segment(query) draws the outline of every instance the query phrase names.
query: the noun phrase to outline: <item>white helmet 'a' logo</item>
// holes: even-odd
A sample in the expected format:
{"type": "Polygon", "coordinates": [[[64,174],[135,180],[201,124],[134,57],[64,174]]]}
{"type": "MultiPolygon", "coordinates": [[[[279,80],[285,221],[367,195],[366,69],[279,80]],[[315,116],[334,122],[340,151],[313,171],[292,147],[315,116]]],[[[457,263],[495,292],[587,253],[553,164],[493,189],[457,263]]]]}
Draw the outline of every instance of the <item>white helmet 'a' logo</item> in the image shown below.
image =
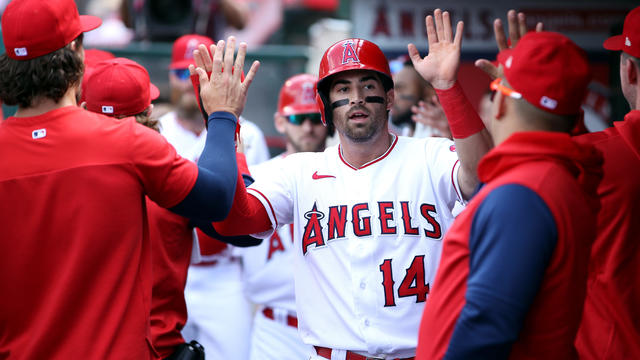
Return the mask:
{"type": "Polygon", "coordinates": [[[505,63],[506,68],[510,68],[512,64],[513,60],[513,56],[509,56],[505,63]]]}
{"type": "Polygon", "coordinates": [[[315,103],[315,97],[314,84],[311,82],[306,82],[302,84],[302,90],[300,95],[300,99],[299,103],[307,105],[307,104],[311,104],[315,103]]]}
{"type": "Polygon", "coordinates": [[[625,37],[625,46],[631,47],[630,46],[632,45],[630,39],[627,37],[625,37]]]}
{"type": "Polygon", "coordinates": [[[359,63],[360,61],[353,46],[355,44],[351,41],[347,41],[342,44],[343,48],[342,65],[343,63],[343,65],[348,63],[349,62],[359,63]]]}
{"type": "Polygon", "coordinates": [[[185,47],[184,59],[193,59],[193,54],[194,50],[196,50],[198,46],[198,40],[196,39],[190,39],[187,44],[186,49],[185,47]]]}
{"type": "Polygon", "coordinates": [[[546,96],[542,96],[540,100],[540,105],[546,108],[551,109],[555,109],[557,106],[557,101],[546,96]]]}

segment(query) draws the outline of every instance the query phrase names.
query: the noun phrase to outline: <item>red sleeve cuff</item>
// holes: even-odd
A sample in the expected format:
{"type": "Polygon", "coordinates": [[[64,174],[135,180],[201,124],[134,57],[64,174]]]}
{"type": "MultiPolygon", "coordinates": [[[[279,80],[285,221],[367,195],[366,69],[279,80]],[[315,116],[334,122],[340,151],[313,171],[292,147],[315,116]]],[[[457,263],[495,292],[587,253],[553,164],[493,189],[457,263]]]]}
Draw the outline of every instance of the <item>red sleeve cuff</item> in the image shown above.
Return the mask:
{"type": "Polygon", "coordinates": [[[469,101],[460,85],[457,81],[451,88],[444,90],[440,90],[436,89],[436,93],[442,106],[449,123],[450,130],[453,138],[459,139],[463,139],[479,132],[484,129],[484,124],[469,101]]]}

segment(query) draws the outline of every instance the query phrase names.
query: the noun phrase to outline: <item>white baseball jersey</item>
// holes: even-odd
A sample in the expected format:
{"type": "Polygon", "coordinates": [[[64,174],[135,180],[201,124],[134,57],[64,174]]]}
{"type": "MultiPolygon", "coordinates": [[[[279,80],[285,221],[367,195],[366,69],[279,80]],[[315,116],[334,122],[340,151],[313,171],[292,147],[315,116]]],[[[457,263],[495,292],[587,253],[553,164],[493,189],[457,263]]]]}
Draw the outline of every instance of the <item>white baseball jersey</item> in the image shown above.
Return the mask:
{"type": "MultiPolygon", "coordinates": [[[[167,138],[168,142],[173,145],[181,156],[196,162],[204,148],[206,140],[206,130],[197,136],[192,132],[185,129],[178,123],[175,112],[169,112],[159,119],[161,126],[161,134],[167,138]]],[[[248,165],[258,164],[269,159],[269,152],[264,135],[258,126],[250,121],[241,117],[241,137],[243,140],[246,160],[248,165]]]]}
{"type": "MultiPolygon", "coordinates": [[[[247,297],[255,304],[260,305],[255,313],[250,344],[250,360],[297,360],[306,358],[311,350],[309,346],[304,344],[297,329],[287,322],[287,316],[297,316],[295,300],[293,267],[294,257],[293,238],[292,234],[293,223],[280,227],[270,238],[265,240],[258,246],[234,249],[235,254],[241,256],[243,265],[243,278],[247,297]],[[267,307],[274,315],[273,319],[266,317],[261,311],[267,307]]],[[[281,155],[250,168],[251,175],[255,180],[267,175],[272,171],[277,171],[285,155],[281,155]]]]}
{"type": "MultiPolygon", "coordinates": [[[[258,246],[242,248],[235,248],[234,252],[243,258],[243,276],[247,295],[253,303],[286,310],[295,315],[296,310],[295,305],[293,268],[293,240],[292,233],[293,223],[279,228],[270,238],[264,241],[258,246]]],[[[270,172],[275,171],[281,166],[284,156],[280,155],[258,165],[250,167],[250,173],[255,180],[264,177],[268,177],[270,172]]]]}
{"type": "MultiPolygon", "coordinates": [[[[320,153],[297,153],[283,159],[280,167],[257,179],[248,191],[262,202],[274,225],[294,223],[295,285],[300,335],[307,344],[354,351],[371,356],[414,357],[420,318],[439,262],[443,237],[453,220],[451,209],[460,197],[457,182],[458,160],[451,140],[440,138],[421,139],[394,137],[392,145],[383,155],[357,169],[345,161],[337,145],[320,153]]],[[[272,230],[255,236],[268,237],[272,230]]]]}

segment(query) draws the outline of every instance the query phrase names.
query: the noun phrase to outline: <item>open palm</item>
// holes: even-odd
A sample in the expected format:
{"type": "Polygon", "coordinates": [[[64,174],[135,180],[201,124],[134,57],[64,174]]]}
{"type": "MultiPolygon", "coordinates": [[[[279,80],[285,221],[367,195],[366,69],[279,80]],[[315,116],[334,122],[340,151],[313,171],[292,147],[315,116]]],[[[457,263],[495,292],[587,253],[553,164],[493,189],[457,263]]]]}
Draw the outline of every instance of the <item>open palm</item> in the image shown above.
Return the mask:
{"type": "Polygon", "coordinates": [[[408,49],[409,55],[415,68],[421,75],[426,80],[431,83],[434,88],[443,90],[451,87],[455,83],[459,66],[463,27],[464,25],[462,21],[458,22],[456,29],[455,37],[454,37],[449,13],[436,9],[432,18],[431,14],[425,18],[428,40],[429,52],[427,56],[422,58],[414,44],[409,44],[408,49]]]}

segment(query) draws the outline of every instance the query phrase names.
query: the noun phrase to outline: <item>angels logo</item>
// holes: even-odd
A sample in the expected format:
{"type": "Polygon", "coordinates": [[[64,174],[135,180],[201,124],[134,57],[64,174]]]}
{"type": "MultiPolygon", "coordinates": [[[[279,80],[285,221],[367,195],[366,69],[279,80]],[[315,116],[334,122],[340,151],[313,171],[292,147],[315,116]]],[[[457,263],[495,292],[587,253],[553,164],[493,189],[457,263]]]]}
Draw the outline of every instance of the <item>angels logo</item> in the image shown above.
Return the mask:
{"type": "Polygon", "coordinates": [[[185,50],[184,59],[192,59],[193,57],[193,51],[197,49],[198,44],[198,40],[195,39],[191,39],[187,44],[185,50]]]}
{"type": "Polygon", "coordinates": [[[304,229],[304,233],[302,239],[302,248],[303,254],[306,254],[308,246],[312,244],[316,244],[316,248],[324,245],[325,243],[322,230],[322,226],[320,222],[325,216],[325,214],[317,210],[317,206],[315,202],[312,209],[304,214],[304,216],[308,221],[304,229]]]}
{"type": "Polygon", "coordinates": [[[305,82],[302,86],[302,90],[300,95],[300,99],[299,103],[302,104],[311,104],[315,103],[315,91],[314,84],[311,82],[305,82]]]}
{"type": "Polygon", "coordinates": [[[343,50],[342,63],[343,65],[348,63],[349,62],[359,63],[360,61],[354,48],[353,47],[354,43],[351,41],[346,41],[343,45],[344,49],[343,50]]]}

